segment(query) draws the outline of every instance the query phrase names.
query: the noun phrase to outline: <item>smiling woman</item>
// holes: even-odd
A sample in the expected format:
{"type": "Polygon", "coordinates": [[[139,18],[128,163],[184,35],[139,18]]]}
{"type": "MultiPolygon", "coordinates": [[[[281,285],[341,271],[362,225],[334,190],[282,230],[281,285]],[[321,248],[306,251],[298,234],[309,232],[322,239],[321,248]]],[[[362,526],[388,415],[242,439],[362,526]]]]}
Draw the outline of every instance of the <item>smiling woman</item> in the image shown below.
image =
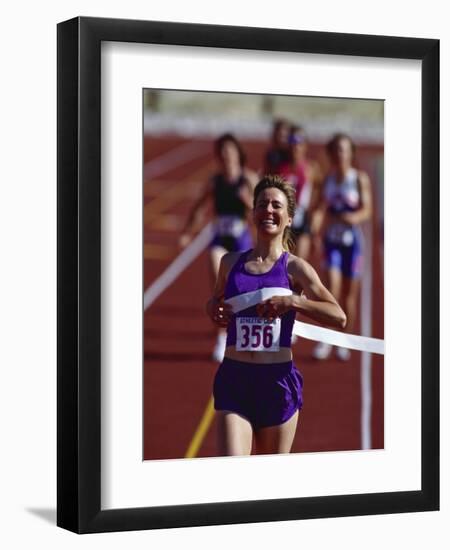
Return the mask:
{"type": "Polygon", "coordinates": [[[296,204],[294,191],[291,185],[278,176],[267,176],[260,181],[254,190],[253,219],[257,234],[256,247],[243,253],[229,253],[222,258],[213,296],[207,304],[207,313],[217,326],[227,328],[227,343],[224,359],[215,375],[213,395],[218,419],[219,452],[223,455],[251,455],[254,437],[256,453],[262,454],[290,452],[302,403],[303,380],[292,360],[291,339],[296,313],[300,313],[324,324],[341,328],[345,326],[346,316],[332,295],[323,285],[314,269],[305,261],[289,253],[291,226],[296,204]]]}

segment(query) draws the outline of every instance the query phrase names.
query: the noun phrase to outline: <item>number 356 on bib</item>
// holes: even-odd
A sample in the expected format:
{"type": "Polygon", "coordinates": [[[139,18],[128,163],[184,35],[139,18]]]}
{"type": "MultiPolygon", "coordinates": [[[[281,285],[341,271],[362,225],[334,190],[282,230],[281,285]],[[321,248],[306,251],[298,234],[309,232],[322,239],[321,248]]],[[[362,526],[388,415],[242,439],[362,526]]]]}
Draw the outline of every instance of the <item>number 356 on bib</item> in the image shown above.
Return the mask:
{"type": "Polygon", "coordinates": [[[266,320],[258,317],[238,317],[236,320],[236,336],[237,334],[236,347],[236,351],[279,351],[280,347],[279,343],[280,339],[281,319],[277,318],[271,321],[266,320]]]}

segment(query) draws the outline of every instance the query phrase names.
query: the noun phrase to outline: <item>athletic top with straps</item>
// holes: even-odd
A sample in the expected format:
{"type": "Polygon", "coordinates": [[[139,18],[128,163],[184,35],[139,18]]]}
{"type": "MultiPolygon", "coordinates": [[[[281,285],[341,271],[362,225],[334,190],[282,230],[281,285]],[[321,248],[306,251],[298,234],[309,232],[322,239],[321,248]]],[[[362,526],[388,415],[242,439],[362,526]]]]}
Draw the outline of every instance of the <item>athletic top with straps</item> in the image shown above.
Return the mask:
{"type": "Polygon", "coordinates": [[[239,196],[239,192],[246,180],[243,174],[234,182],[228,182],[222,174],[217,174],[213,177],[214,197],[214,205],[217,216],[237,216],[241,218],[245,218],[246,212],[246,206],[239,196]]]}
{"type": "Polygon", "coordinates": [[[323,195],[328,206],[328,211],[333,214],[338,214],[344,212],[356,211],[360,206],[360,194],[358,180],[358,171],[354,168],[350,168],[341,182],[338,182],[335,174],[330,174],[325,181],[323,191],[323,195]]]}
{"type": "MultiPolygon", "coordinates": [[[[252,351],[276,351],[281,347],[290,347],[292,332],[296,314],[294,310],[290,310],[272,323],[258,317],[255,304],[234,314],[230,320],[227,331],[227,346],[236,345],[236,349],[252,351]],[[246,322],[249,327],[249,336],[245,327],[246,322]],[[258,337],[259,326],[261,330],[261,338],[258,337]],[[273,328],[266,328],[269,324],[273,328]]],[[[268,272],[257,274],[249,273],[244,267],[251,250],[248,250],[239,256],[228,276],[224,294],[225,300],[238,299],[244,295],[247,299],[253,295],[264,297],[263,293],[274,295],[290,295],[292,291],[287,271],[288,252],[283,252],[279,258],[268,272]]]]}

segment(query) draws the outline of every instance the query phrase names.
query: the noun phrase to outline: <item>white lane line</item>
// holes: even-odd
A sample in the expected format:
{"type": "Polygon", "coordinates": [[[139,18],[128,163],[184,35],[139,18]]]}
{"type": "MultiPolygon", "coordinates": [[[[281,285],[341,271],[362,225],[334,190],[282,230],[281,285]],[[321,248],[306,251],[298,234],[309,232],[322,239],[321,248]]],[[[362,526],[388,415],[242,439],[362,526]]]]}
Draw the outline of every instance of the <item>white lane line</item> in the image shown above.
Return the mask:
{"type": "Polygon", "coordinates": [[[144,311],[153,303],[164,290],[173,283],[183,270],[185,270],[208,245],[211,242],[213,230],[212,232],[213,223],[209,222],[196,237],[167,268],[145,291],[144,296],[144,311]]]}
{"type": "MultiPolygon", "coordinates": [[[[363,225],[364,243],[363,241],[364,259],[363,273],[361,285],[361,331],[364,336],[370,337],[372,330],[372,254],[373,238],[372,221],[363,225]]],[[[372,445],[371,420],[372,412],[371,354],[367,350],[361,353],[360,380],[361,402],[361,418],[360,422],[361,428],[361,446],[363,450],[371,449],[372,445]]]]}
{"type": "Polygon", "coordinates": [[[171,150],[148,162],[144,165],[143,174],[145,180],[157,177],[171,169],[178,167],[193,159],[204,155],[206,150],[205,144],[194,141],[190,141],[179,146],[171,150]]]}

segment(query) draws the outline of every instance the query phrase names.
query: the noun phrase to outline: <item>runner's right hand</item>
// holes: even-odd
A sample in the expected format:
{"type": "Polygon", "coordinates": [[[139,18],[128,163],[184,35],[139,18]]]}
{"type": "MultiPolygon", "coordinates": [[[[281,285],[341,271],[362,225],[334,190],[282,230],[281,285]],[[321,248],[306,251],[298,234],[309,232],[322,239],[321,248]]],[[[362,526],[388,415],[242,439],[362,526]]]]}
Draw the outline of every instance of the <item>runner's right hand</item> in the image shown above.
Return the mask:
{"type": "Polygon", "coordinates": [[[184,248],[191,242],[192,238],[192,236],[191,235],[187,233],[184,233],[179,237],[178,244],[180,248],[184,248]]]}
{"type": "Polygon", "coordinates": [[[233,314],[232,310],[231,305],[226,303],[222,300],[218,300],[217,298],[213,297],[208,301],[206,309],[209,316],[213,323],[220,327],[227,327],[229,321],[233,314]]]}

